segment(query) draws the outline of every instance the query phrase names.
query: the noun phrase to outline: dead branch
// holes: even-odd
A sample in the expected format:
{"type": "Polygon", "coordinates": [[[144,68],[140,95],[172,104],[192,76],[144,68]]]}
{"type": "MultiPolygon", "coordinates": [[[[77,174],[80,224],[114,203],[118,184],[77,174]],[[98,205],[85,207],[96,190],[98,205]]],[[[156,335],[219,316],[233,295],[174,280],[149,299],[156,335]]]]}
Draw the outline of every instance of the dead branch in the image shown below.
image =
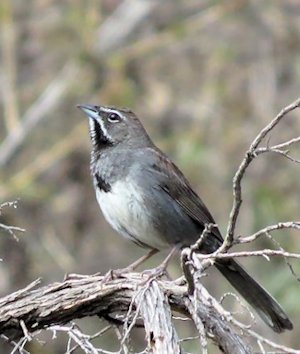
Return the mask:
{"type": "Polygon", "coordinates": [[[173,324],[171,310],[169,304],[168,299],[164,293],[156,280],[148,282],[147,286],[138,293],[135,301],[136,307],[140,305],[140,313],[144,321],[144,323],[148,348],[147,347],[149,353],[171,353],[178,354],[182,352],[182,351],[179,345],[179,340],[173,324]]]}
{"type": "MultiPolygon", "coordinates": [[[[14,237],[17,242],[18,240],[18,236],[17,238],[16,232],[25,232],[26,230],[22,228],[16,226],[8,225],[4,224],[0,222],[0,229],[2,229],[4,230],[14,237]]],[[[2,209],[3,209],[6,207],[12,207],[17,208],[18,200],[10,202],[5,202],[1,204],[0,205],[0,217],[2,213],[2,209]]]]}
{"type": "Polygon", "coordinates": [[[267,147],[263,147],[259,148],[256,149],[256,153],[257,155],[263,153],[268,152],[274,150],[281,150],[284,148],[290,147],[290,146],[300,142],[300,137],[296,137],[298,138],[294,138],[282,143],[267,147]]]}
{"type": "MultiPolygon", "coordinates": [[[[223,309],[220,313],[221,305],[211,298],[204,289],[197,285],[197,299],[188,295],[186,285],[177,285],[175,281],[157,280],[145,281],[145,276],[137,273],[130,273],[125,277],[106,281],[107,277],[98,275],[67,279],[60,283],[56,283],[34,289],[39,281],[34,282],[25,288],[0,299],[0,333],[12,340],[17,340],[24,337],[28,339],[38,330],[49,328],[54,328],[59,325],[63,325],[75,319],[94,315],[114,322],[117,313],[119,323],[123,323],[125,328],[124,341],[135,323],[138,315],[143,319],[149,351],[155,353],[180,353],[179,341],[171,319],[171,310],[196,318],[202,322],[215,343],[221,348],[224,353],[232,353],[232,348],[247,347],[238,333],[229,323],[231,316],[224,316],[227,312],[223,309]]],[[[250,353],[246,349],[240,352],[250,353]]]]}
{"type": "MultiPolygon", "coordinates": [[[[233,180],[233,204],[232,209],[230,213],[226,236],[220,252],[228,250],[232,246],[234,239],[234,233],[236,224],[240,210],[242,202],[242,192],[241,183],[247,169],[251,163],[257,155],[257,150],[259,145],[263,140],[276,126],[288,113],[300,107],[300,98],[299,98],[291,104],[282,109],[276,117],[265,127],[261,130],[252,143],[246,153],[245,156],[236,173],[233,180]]],[[[289,145],[298,142],[298,137],[280,145],[282,149],[283,144],[289,145]]]]}
{"type": "Polygon", "coordinates": [[[286,222],[282,222],[272,225],[266,227],[260,230],[249,236],[245,237],[238,237],[235,241],[237,244],[253,242],[254,241],[261,236],[262,236],[277,230],[288,229],[293,229],[300,230],[300,222],[298,221],[290,221],[286,222]]]}
{"type": "Polygon", "coordinates": [[[277,250],[266,249],[255,251],[224,253],[235,243],[243,243],[253,241],[264,234],[268,235],[275,230],[284,229],[300,229],[298,221],[285,222],[265,227],[252,235],[234,240],[234,232],[242,201],[241,182],[249,165],[259,154],[270,151],[277,152],[291,159],[287,152],[282,149],[300,141],[298,137],[272,147],[258,148],[260,143],[287,114],[300,106],[300,98],[292,104],[283,109],[257,136],[246,153],[233,181],[234,201],[230,216],[226,237],[222,246],[212,254],[193,257],[194,251],[209,233],[211,227],[216,225],[207,225],[198,242],[189,249],[189,253],[183,252],[182,257],[183,269],[188,285],[178,285],[178,282],[159,279],[150,279],[146,274],[128,273],[116,279],[112,279],[98,274],[91,276],[69,277],[62,282],[36,288],[40,281],[35,281],[27,287],[0,299],[0,333],[2,338],[11,342],[19,352],[26,353],[24,346],[35,338],[37,332],[44,329],[54,331],[67,331],[69,335],[69,343],[74,342],[76,346],[67,350],[69,354],[78,346],[87,353],[98,353],[98,349],[91,343],[92,336],[87,336],[74,324],[70,326],[66,324],[80,318],[94,316],[105,319],[118,327],[117,331],[120,344],[120,352],[129,352],[126,342],[130,335],[132,327],[140,325],[140,319],[145,330],[147,342],[146,352],[155,353],[181,353],[182,349],[172,320],[171,311],[179,312],[192,320],[198,331],[203,354],[207,353],[207,338],[211,339],[223,353],[252,353],[253,349],[249,342],[251,338],[264,353],[264,345],[286,353],[300,353],[295,349],[286,347],[273,342],[257,334],[250,327],[236,321],[230,312],[224,310],[220,303],[210,296],[199,280],[197,270],[202,271],[217,258],[255,256],[263,256],[267,258],[274,256],[300,259],[300,254],[287,252],[283,249],[277,250]],[[123,334],[118,328],[123,326],[123,334]]]}
{"type": "Polygon", "coordinates": [[[281,250],[265,249],[262,250],[252,251],[243,251],[224,253],[220,253],[213,256],[209,255],[199,255],[197,256],[201,259],[222,258],[232,258],[247,257],[260,256],[265,258],[270,261],[270,256],[278,256],[282,257],[300,259],[300,254],[298,253],[293,253],[281,250]]]}
{"type": "MultiPolygon", "coordinates": [[[[234,353],[247,354],[252,353],[252,350],[246,341],[233,327],[231,323],[232,316],[229,312],[224,310],[222,306],[212,297],[209,294],[199,281],[195,281],[195,290],[193,298],[186,298],[186,305],[189,310],[193,320],[200,334],[202,334],[201,337],[210,338],[215,342],[223,353],[234,353]],[[223,319],[220,323],[220,314],[223,319]]],[[[201,344],[202,348],[205,348],[202,339],[201,344]]]]}
{"type": "Polygon", "coordinates": [[[71,339],[81,348],[88,347],[92,349],[91,336],[86,336],[73,324],[72,329],[64,324],[86,316],[98,316],[114,323],[118,321],[124,329],[120,345],[124,344],[129,335],[131,330],[137,323],[138,318],[142,319],[146,334],[148,353],[181,353],[180,343],[171,316],[171,310],[179,312],[192,319],[201,335],[200,343],[203,348],[202,352],[206,353],[206,338],[213,340],[223,353],[252,353],[253,351],[249,343],[249,338],[254,338],[258,342],[286,352],[297,353],[297,350],[280,345],[262,337],[251,329],[235,320],[230,312],[226,311],[207,291],[196,277],[197,272],[191,274],[194,284],[194,294],[189,296],[186,285],[178,285],[175,281],[145,279],[145,275],[136,273],[127,273],[126,277],[110,280],[105,276],[95,275],[70,278],[60,283],[56,283],[33,289],[39,284],[38,280],[21,290],[0,299],[0,333],[11,341],[17,341],[18,345],[24,347],[25,343],[32,340],[37,332],[42,329],[49,329],[53,331],[63,331],[72,332],[71,339]]]}

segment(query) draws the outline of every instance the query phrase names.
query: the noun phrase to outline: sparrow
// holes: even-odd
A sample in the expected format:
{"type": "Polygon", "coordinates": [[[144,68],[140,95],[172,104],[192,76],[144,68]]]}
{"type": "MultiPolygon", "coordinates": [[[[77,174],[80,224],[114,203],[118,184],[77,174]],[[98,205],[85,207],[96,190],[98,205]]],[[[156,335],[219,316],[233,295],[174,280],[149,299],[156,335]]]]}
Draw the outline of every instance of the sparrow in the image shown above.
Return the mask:
{"type": "MultiPolygon", "coordinates": [[[[145,259],[160,250],[175,248],[180,249],[190,246],[198,240],[206,225],[216,224],[210,212],[202,200],[193,189],[188,180],[175,164],[154,144],[137,116],[129,109],[118,108],[87,104],[77,105],[89,117],[89,131],[92,144],[91,161],[91,173],[98,203],[105,218],[116,232],[140,246],[151,250],[145,259]]],[[[245,299],[255,310],[265,323],[276,332],[293,329],[293,324],[277,301],[237,262],[231,258],[216,259],[214,265],[229,282],[245,299]]],[[[223,243],[223,238],[218,228],[214,227],[204,239],[200,246],[199,252],[206,254],[215,252],[223,243]]]]}

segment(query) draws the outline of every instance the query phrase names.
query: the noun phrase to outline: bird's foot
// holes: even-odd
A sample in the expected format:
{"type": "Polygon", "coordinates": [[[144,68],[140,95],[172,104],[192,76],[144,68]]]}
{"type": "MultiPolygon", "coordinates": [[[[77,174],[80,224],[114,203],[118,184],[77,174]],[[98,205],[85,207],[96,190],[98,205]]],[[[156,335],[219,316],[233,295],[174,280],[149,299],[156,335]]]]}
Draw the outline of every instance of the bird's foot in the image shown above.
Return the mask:
{"type": "Polygon", "coordinates": [[[141,257],[137,260],[128,266],[124,268],[113,270],[109,270],[104,276],[103,282],[107,281],[122,277],[123,277],[127,274],[132,272],[141,264],[158,252],[157,250],[153,249],[152,249],[145,255],[141,257]]]}
{"type": "Polygon", "coordinates": [[[130,266],[127,267],[119,269],[110,269],[103,277],[102,283],[103,282],[105,282],[120,278],[123,278],[134,270],[135,269],[130,266]]]}
{"type": "Polygon", "coordinates": [[[163,276],[168,273],[167,272],[166,268],[160,265],[160,266],[157,267],[152,269],[144,270],[141,274],[143,278],[147,278],[147,280],[150,280],[152,278],[158,278],[163,276]]]}
{"type": "Polygon", "coordinates": [[[142,272],[143,278],[146,278],[141,282],[146,283],[154,279],[156,279],[166,275],[169,280],[171,280],[171,278],[168,272],[167,273],[167,268],[171,259],[175,253],[176,252],[176,248],[175,246],[164,260],[158,267],[148,270],[146,270],[142,272]]]}
{"type": "Polygon", "coordinates": [[[102,282],[105,283],[107,282],[118,278],[121,277],[121,269],[114,270],[110,269],[103,277],[102,282]]]}
{"type": "MultiPolygon", "coordinates": [[[[142,283],[145,283],[153,279],[159,278],[165,275],[170,279],[169,275],[167,272],[165,265],[161,265],[152,269],[144,270],[144,271],[140,273],[136,273],[137,276],[141,276],[142,280],[142,283]]],[[[134,269],[130,266],[120,269],[110,270],[103,276],[102,281],[102,282],[106,283],[105,282],[120,278],[126,278],[134,269]]]]}
{"type": "MultiPolygon", "coordinates": [[[[124,268],[115,270],[109,270],[104,276],[102,281],[104,282],[119,278],[126,277],[128,274],[133,272],[137,267],[139,265],[157,253],[156,249],[148,251],[150,252],[128,266],[124,268]]],[[[176,247],[175,246],[164,260],[158,267],[148,270],[143,271],[142,274],[143,282],[146,282],[152,279],[158,278],[166,275],[168,279],[171,279],[167,271],[167,267],[172,257],[176,251],[176,247]]]]}
{"type": "Polygon", "coordinates": [[[155,279],[161,278],[164,276],[166,276],[168,280],[171,280],[171,278],[169,274],[165,265],[166,264],[162,264],[157,267],[152,269],[150,269],[146,270],[141,273],[142,277],[141,285],[145,284],[155,279]]]}

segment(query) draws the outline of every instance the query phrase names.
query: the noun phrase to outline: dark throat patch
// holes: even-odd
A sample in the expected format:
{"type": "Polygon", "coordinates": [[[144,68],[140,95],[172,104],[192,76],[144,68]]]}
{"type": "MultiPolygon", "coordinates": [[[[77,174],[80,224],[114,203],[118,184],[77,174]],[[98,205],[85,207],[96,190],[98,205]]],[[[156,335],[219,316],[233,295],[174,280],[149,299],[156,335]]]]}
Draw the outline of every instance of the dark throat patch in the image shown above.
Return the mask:
{"type": "Polygon", "coordinates": [[[105,192],[106,193],[111,191],[111,187],[110,184],[105,181],[100,175],[96,173],[95,176],[97,182],[97,186],[100,190],[105,192]]]}

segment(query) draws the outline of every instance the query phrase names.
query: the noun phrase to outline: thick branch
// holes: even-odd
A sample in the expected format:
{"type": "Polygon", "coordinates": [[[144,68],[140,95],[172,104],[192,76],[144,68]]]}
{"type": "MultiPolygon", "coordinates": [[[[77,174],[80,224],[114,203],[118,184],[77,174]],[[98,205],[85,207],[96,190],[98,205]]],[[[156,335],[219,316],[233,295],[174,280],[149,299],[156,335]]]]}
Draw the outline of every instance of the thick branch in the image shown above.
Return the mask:
{"type": "Polygon", "coordinates": [[[194,300],[186,299],[186,305],[189,310],[199,332],[198,327],[203,325],[207,336],[211,337],[212,339],[218,346],[223,353],[232,353],[249,354],[253,352],[250,347],[246,342],[236,331],[230,323],[231,318],[231,314],[223,309],[219,303],[213,298],[209,294],[206,289],[202,286],[200,282],[196,282],[196,286],[193,299],[194,300]],[[219,321],[220,317],[220,313],[223,320],[222,322],[219,321]]]}
{"type": "Polygon", "coordinates": [[[136,307],[140,306],[140,313],[144,321],[145,330],[149,353],[163,354],[170,353],[178,354],[182,352],[180,348],[178,338],[172,319],[171,310],[166,296],[163,292],[156,280],[150,282],[148,286],[140,292],[136,299],[136,307]]]}
{"type": "Polygon", "coordinates": [[[81,318],[87,316],[97,315],[105,317],[116,311],[124,311],[130,304],[133,293],[136,283],[118,279],[107,283],[103,283],[103,277],[99,276],[89,276],[78,279],[68,279],[61,283],[55,283],[34,290],[24,289],[0,299],[0,333],[12,338],[20,337],[24,334],[20,324],[21,319],[25,324],[29,333],[53,325],[66,323],[76,318],[81,318]]]}
{"type": "MultiPolygon", "coordinates": [[[[26,288],[0,299],[0,334],[5,335],[11,340],[24,337],[24,328],[27,335],[41,329],[68,322],[77,318],[96,315],[106,319],[112,319],[117,312],[119,322],[130,326],[135,319],[129,316],[131,311],[135,311],[143,318],[148,343],[153,353],[162,353],[161,348],[172,348],[170,352],[179,353],[180,349],[174,327],[171,323],[171,314],[169,308],[191,317],[197,316],[198,321],[202,322],[218,346],[226,353],[232,353],[230,348],[239,347],[247,348],[241,338],[229,324],[229,319],[224,317],[225,309],[220,312],[221,306],[217,309],[212,301],[208,299],[207,292],[198,292],[197,299],[197,309],[191,309],[192,297],[188,295],[186,286],[178,286],[176,282],[163,280],[152,281],[147,283],[142,274],[130,273],[124,278],[109,280],[99,275],[71,278],[61,282],[34,289],[38,282],[33,283],[26,288]],[[120,321],[120,314],[124,315],[120,321]]],[[[250,351],[243,350],[242,353],[250,351]]]]}

